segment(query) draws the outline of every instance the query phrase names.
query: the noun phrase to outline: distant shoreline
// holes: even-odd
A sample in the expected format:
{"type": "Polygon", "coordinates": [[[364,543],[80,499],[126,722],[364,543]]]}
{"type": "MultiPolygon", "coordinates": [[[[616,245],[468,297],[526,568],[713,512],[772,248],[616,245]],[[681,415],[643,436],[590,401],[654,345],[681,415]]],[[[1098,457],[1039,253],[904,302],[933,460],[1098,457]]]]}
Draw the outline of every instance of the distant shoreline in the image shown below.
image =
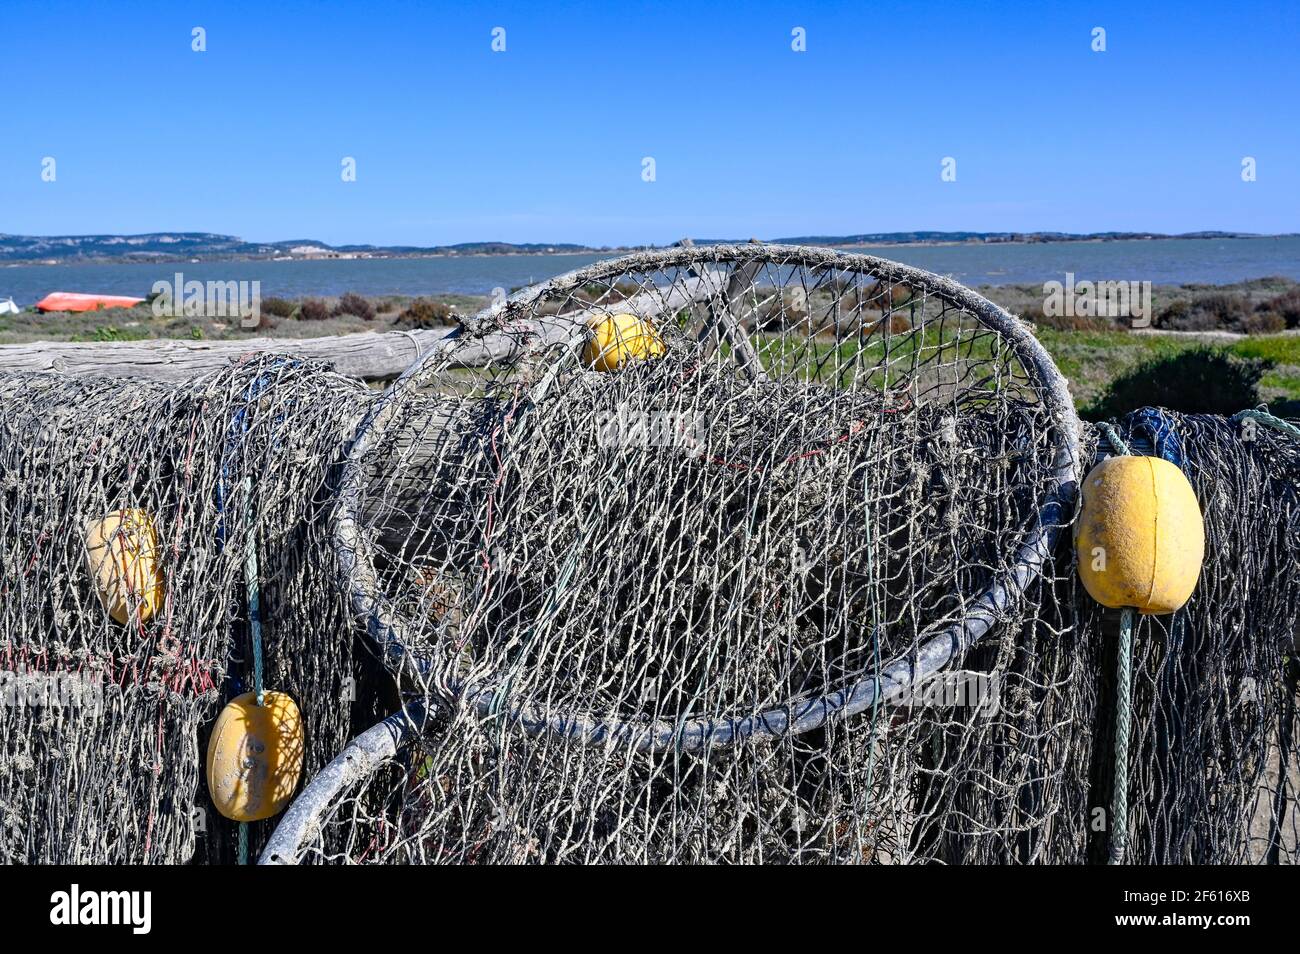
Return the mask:
{"type": "MultiPolygon", "coordinates": [[[[618,256],[635,252],[680,246],[683,242],[665,246],[586,247],[561,243],[553,245],[486,242],[423,249],[401,246],[335,246],[303,240],[263,244],[204,233],[159,233],[142,236],[61,236],[48,238],[0,235],[0,267],[12,267],[126,264],[159,265],[231,262],[277,262],[541,257],[565,255],[618,256]],[[105,246],[158,245],[191,243],[184,251],[105,251],[105,246]],[[40,248],[46,253],[17,258],[21,249],[40,248]],[[75,248],[76,253],[49,254],[75,248]]],[[[1300,233],[1264,234],[1225,232],[1203,232],[1172,234],[1144,233],[937,233],[879,233],[850,236],[807,236],[771,240],[776,244],[806,244],[831,249],[1086,244],[1180,240],[1277,240],[1299,237],[1300,233]]],[[[746,240],[707,240],[688,242],[703,247],[720,244],[744,244],[746,240]]]]}
{"type": "MultiPolygon", "coordinates": [[[[500,287],[508,292],[629,251],[612,249],[536,254],[506,251],[348,259],[293,259],[281,262],[269,259],[223,257],[191,262],[192,256],[159,259],[69,260],[59,263],[0,268],[0,304],[10,297],[23,308],[56,291],[144,297],[159,280],[174,282],[178,272],[188,281],[257,281],[263,297],[337,296],[349,291],[364,295],[485,295],[500,287]]],[[[829,246],[858,254],[897,262],[944,275],[971,287],[1063,280],[1067,273],[1094,280],[1139,280],[1168,285],[1190,283],[1219,285],[1278,276],[1300,281],[1300,236],[1257,241],[1223,239],[1128,241],[1096,239],[1055,242],[1010,242],[988,243],[920,241],[829,246]]]]}

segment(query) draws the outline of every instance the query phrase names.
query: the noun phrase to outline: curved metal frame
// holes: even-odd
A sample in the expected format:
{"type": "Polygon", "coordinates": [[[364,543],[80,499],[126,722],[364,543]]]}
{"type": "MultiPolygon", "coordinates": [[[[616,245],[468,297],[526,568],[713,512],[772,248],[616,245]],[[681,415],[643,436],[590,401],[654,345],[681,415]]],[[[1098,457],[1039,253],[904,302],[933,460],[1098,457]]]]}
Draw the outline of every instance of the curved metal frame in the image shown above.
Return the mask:
{"type": "Polygon", "coordinates": [[[422,731],[426,718],[426,711],[418,705],[412,705],[384,719],[352,740],[298,795],[278,823],[258,860],[258,865],[289,865],[298,863],[297,851],[319,828],[321,817],[345,790],[371,775],[386,760],[394,757],[401,748],[422,731]]]}
{"type": "MultiPolygon", "coordinates": [[[[648,272],[731,263],[786,264],[795,257],[802,265],[859,272],[892,282],[902,282],[954,304],[1004,338],[1010,345],[1048,409],[1054,432],[1052,473],[1043,504],[1016,551],[1013,562],[974,599],[963,620],[934,635],[912,653],[886,661],[878,671],[812,699],[745,716],[646,723],[609,722],[587,716],[538,715],[520,705],[506,710],[529,734],[551,733],[586,745],[615,743],[646,751],[693,750],[813,730],[836,714],[847,716],[890,702],[964,653],[1015,607],[1050,555],[1060,528],[1070,518],[1080,475],[1079,422],[1063,376],[1026,325],[1000,307],[950,279],[876,257],[803,246],[748,244],[682,248],[640,253],[592,264],[524,290],[467,321],[465,331],[477,336],[500,327],[507,313],[546,297],[563,296],[582,285],[633,271],[648,272]]],[[[344,460],[335,523],[335,546],[341,563],[341,580],[357,616],[365,620],[367,633],[389,663],[397,664],[406,653],[400,622],[379,589],[371,546],[358,522],[365,456],[393,417],[403,396],[422,384],[434,366],[457,346],[454,335],[445,344],[416,362],[392,385],[361,422],[344,460]]],[[[497,712],[496,690],[460,686],[477,712],[485,716],[497,712]]]]}

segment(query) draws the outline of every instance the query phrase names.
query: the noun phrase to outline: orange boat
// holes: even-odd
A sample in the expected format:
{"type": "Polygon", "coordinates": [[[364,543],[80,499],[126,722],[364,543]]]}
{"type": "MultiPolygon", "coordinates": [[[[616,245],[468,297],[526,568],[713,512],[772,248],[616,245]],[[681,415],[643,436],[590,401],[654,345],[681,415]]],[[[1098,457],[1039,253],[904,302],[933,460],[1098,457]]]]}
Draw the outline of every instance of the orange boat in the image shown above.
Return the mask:
{"type": "Polygon", "coordinates": [[[75,293],[56,292],[48,295],[36,304],[36,308],[43,312],[59,311],[64,312],[83,312],[111,308],[129,308],[144,302],[143,298],[75,293]]]}

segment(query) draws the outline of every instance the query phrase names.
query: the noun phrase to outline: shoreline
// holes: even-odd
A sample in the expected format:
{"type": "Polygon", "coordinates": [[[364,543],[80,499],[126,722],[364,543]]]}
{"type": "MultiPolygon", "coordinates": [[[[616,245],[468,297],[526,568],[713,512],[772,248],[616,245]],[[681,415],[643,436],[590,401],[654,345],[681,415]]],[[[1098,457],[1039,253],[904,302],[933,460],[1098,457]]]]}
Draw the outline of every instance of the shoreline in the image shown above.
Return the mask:
{"type": "MultiPolygon", "coordinates": [[[[496,287],[509,292],[626,252],[622,249],[581,253],[486,252],[357,258],[232,259],[190,261],[193,256],[170,259],[41,261],[38,265],[11,262],[7,271],[0,267],[0,303],[11,297],[20,308],[27,308],[56,291],[145,297],[159,281],[174,283],[178,271],[186,280],[259,282],[262,297],[300,298],[337,296],[349,291],[368,296],[489,296],[496,287]]],[[[948,277],[974,289],[1037,286],[1033,296],[1041,300],[1046,282],[1061,282],[1068,273],[1094,281],[1150,281],[1153,286],[1213,286],[1223,289],[1249,282],[1300,282],[1300,237],[1259,242],[1202,239],[1189,245],[1160,240],[1106,240],[1012,243],[924,242],[822,247],[900,262],[948,277]]]]}
{"type": "MultiPolygon", "coordinates": [[[[396,254],[343,252],[337,255],[308,255],[276,257],[248,255],[114,256],[18,259],[0,262],[0,268],[45,266],[62,267],[81,265],[153,265],[229,263],[233,262],[274,264],[291,262],[394,261],[501,258],[542,258],[566,256],[590,256],[615,257],[642,251],[667,249],[674,245],[661,246],[630,246],[599,248],[566,248],[552,251],[438,252],[396,254]]],[[[803,244],[838,250],[896,248],[923,248],[1088,245],[1166,241],[1247,241],[1285,240],[1300,237],[1300,232],[1269,235],[1242,234],[1217,235],[1196,234],[1178,235],[1152,235],[1116,237],[1084,236],[1073,238],[982,240],[928,240],[853,242],[808,242],[803,244]]],[[[709,241],[700,247],[719,243],[709,241]]]]}

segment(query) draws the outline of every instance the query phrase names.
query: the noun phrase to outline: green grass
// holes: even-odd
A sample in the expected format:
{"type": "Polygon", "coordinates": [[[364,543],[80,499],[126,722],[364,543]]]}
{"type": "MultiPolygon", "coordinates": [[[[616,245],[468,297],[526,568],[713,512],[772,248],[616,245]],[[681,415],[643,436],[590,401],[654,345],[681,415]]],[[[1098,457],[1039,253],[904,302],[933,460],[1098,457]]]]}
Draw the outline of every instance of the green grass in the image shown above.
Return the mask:
{"type": "MultiPolygon", "coordinates": [[[[812,342],[800,336],[760,335],[755,344],[765,369],[775,376],[795,374],[805,379],[828,383],[837,380],[842,387],[868,367],[875,365],[888,353],[888,362],[857,383],[883,387],[887,373],[891,379],[914,368],[929,363],[935,365],[948,364],[960,359],[987,359],[992,357],[999,338],[985,330],[974,334],[969,325],[955,338],[956,325],[950,324],[942,330],[932,322],[922,332],[898,331],[886,335],[878,331],[861,340],[848,338],[835,345],[825,341],[812,342]]],[[[730,347],[724,343],[721,349],[724,354],[730,354],[730,347]]]]}
{"type": "MultiPolygon", "coordinates": [[[[383,332],[392,330],[398,314],[412,299],[408,296],[390,295],[372,299],[378,311],[376,319],[368,322],[351,316],[332,317],[323,321],[302,321],[295,318],[277,318],[264,314],[264,328],[244,329],[237,317],[224,318],[155,316],[150,305],[75,313],[57,312],[41,314],[32,309],[0,318],[0,345],[28,343],[38,341],[100,342],[155,339],[245,340],[254,337],[302,338],[363,332],[383,332]]],[[[461,314],[472,314],[488,302],[482,297],[444,294],[433,299],[455,308],[461,314]]]]}
{"type": "Polygon", "coordinates": [[[91,331],[71,336],[69,340],[73,342],[108,342],[144,340],[150,337],[148,329],[137,327],[100,326],[91,331]]]}
{"type": "Polygon", "coordinates": [[[1300,336],[1296,335],[1285,336],[1275,335],[1248,338],[1234,343],[1229,349],[1241,357],[1265,358],[1279,364],[1300,365],[1300,336]]]}
{"type": "MultiPolygon", "coordinates": [[[[1124,331],[1062,331],[1040,328],[1036,335],[1067,379],[1077,407],[1090,408],[1103,394],[1111,381],[1149,359],[1171,356],[1190,349],[1209,347],[1243,359],[1262,359],[1273,364],[1261,380],[1261,398],[1291,414],[1300,410],[1300,335],[1254,336],[1217,344],[1195,336],[1168,336],[1135,334],[1124,331]]],[[[765,368],[772,374],[793,373],[828,384],[839,377],[841,385],[881,357],[885,341],[877,334],[861,345],[854,339],[839,343],[819,342],[812,345],[804,337],[760,336],[757,346],[765,368]]],[[[922,335],[906,332],[893,334],[889,341],[891,375],[916,363],[928,361],[950,362],[959,352],[962,357],[988,358],[996,340],[992,335],[964,333],[958,346],[950,336],[940,342],[937,328],[931,324],[922,335]]],[[[723,344],[724,355],[731,349],[723,344]]]]}
{"type": "Polygon", "coordinates": [[[1208,346],[1240,358],[1269,360],[1275,365],[1261,381],[1261,396],[1268,402],[1300,402],[1300,336],[1290,335],[1255,336],[1220,344],[1197,338],[1132,334],[1128,332],[1079,332],[1039,329],[1037,336],[1068,380],[1076,403],[1082,407],[1092,404],[1103,392],[1111,380],[1148,359],[1171,355],[1189,349],[1208,346]]]}

